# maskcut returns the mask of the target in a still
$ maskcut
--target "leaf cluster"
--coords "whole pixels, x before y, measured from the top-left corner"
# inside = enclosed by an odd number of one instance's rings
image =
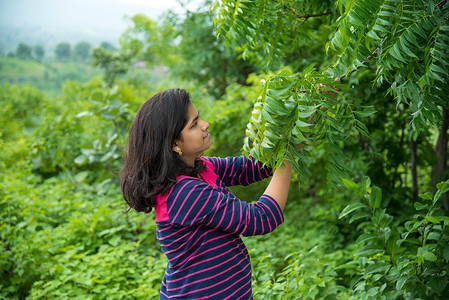
[[[393,94],[397,102],[406,104],[410,110],[412,124],[415,131],[426,127],[427,122],[434,123],[441,120],[441,107],[447,107],[447,86],[449,70],[449,7],[445,1],[440,2],[415,0],[406,1],[392,0],[382,1],[354,0],[350,1],[336,1],[341,16],[335,22],[336,31],[328,44],[328,49],[336,53],[331,73],[335,76],[346,75],[352,70],[362,67],[370,60],[374,61],[376,68],[376,83],[381,84],[385,82],[391,85],[389,92]]]
[[[346,166],[347,159],[342,150],[345,142],[357,133],[370,137],[367,128],[359,119],[372,115],[376,111],[370,106],[362,106],[352,103],[340,95],[334,88],[340,88],[337,82],[333,81],[315,70],[312,64],[300,74],[293,74],[284,70],[279,74],[266,79],[263,90],[254,106],[246,131],[247,136],[244,142],[243,150],[245,154],[251,155],[257,159],[276,168],[283,163],[284,158],[288,159],[301,176],[307,177],[309,159],[314,155],[306,149],[310,146],[319,144],[324,145],[327,155],[325,159],[327,163],[329,173],[328,178],[335,186],[341,183],[340,178],[350,173],[350,169]],[[296,150],[297,144],[305,144],[305,148],[300,151]],[[335,87],[329,87],[332,83]]]
[[[244,59],[258,59],[262,65],[272,64],[280,60],[289,53],[297,51],[305,44],[309,44],[316,38],[311,31],[310,23],[316,25],[313,20],[308,20],[312,14],[322,14],[325,19],[333,11],[332,1],[306,1],[302,0],[290,1],[269,1],[265,0],[253,1],[240,0],[236,1],[228,0],[226,1],[215,1],[212,7],[217,13],[215,20],[218,38],[223,37],[227,43],[241,52]]]
[[[415,202],[416,213],[403,223],[400,223],[387,213],[383,205],[381,190],[376,186],[371,187],[371,180],[367,178],[360,186],[348,179],[343,180],[346,187],[359,196],[342,210],[340,218],[352,215],[348,223],[355,223],[363,232],[355,242],[357,249],[354,253],[354,260],[338,267],[337,269],[350,269],[356,272],[351,282],[351,286],[362,299],[368,299],[373,296],[381,294],[387,299],[408,298],[422,298],[443,299],[448,292],[449,230],[449,218],[440,213],[441,204],[439,200],[443,194],[449,191],[449,181],[442,182],[437,185],[438,190],[435,194],[428,192],[419,196],[423,202]]]

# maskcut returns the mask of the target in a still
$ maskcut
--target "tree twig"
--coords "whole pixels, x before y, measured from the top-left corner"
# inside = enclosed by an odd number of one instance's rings
[[[349,71],[349,73],[341,75],[339,78],[339,82],[340,81],[346,77],[346,76],[351,74],[360,68],[368,62],[363,60],[362,65],[361,65]],[[373,58],[373,57],[377,52],[379,48],[376,48],[372,53],[372,55],[368,56],[367,59],[370,60]]]
[[[284,5],[284,9],[285,8],[291,12],[298,18],[303,18],[305,19],[301,25],[308,19],[312,17],[319,17],[332,14],[332,12],[330,11],[322,13],[314,14],[307,14],[301,15],[295,11],[291,8]]]
[[[304,15],[294,14],[298,17],[296,18],[304,18],[304,21],[299,25],[303,25],[310,17],[318,17],[328,15],[332,13],[330,11],[328,12],[317,14],[308,14]]]
[[[441,5],[444,5],[447,1],[448,0],[443,0],[441,1],[434,6],[435,8]]]
[[[328,15],[332,13],[333,12],[329,11],[327,12],[316,14],[310,14],[300,15],[297,13],[295,13],[296,17],[299,18],[305,18],[307,19],[311,17],[318,17]]]

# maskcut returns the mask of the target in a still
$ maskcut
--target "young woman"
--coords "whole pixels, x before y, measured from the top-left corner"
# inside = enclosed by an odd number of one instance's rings
[[[247,185],[271,176],[271,170],[250,157],[234,157],[222,158],[201,156],[212,144],[208,123],[201,119],[197,110],[190,100],[187,92],[180,89],[172,89],[156,94],[141,106],[130,129],[128,147],[121,176],[121,185],[123,196],[130,207],[138,211],[150,212],[154,207],[157,226],[157,238],[168,259],[168,263],[160,290],[160,299],[252,299],[250,257],[240,235],[249,236],[265,234],[272,231],[283,222],[283,210],[287,199],[292,171],[291,165],[286,161],[284,167],[276,170],[268,186],[257,202],[253,204],[241,201],[226,188],[230,185]]]

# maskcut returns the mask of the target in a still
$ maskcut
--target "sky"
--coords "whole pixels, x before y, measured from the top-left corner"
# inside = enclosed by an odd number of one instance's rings
[[[186,10],[175,0],[0,0],[0,36],[6,33],[6,28],[26,28],[29,30],[45,30],[50,34],[57,34],[61,32],[82,32],[93,35],[102,35],[106,38],[118,38],[124,31],[127,27],[127,22],[124,17],[126,16],[130,17],[138,13],[142,13],[155,20],[166,10],[172,9],[179,13]],[[187,7],[193,11],[201,1],[199,0],[192,0]]]

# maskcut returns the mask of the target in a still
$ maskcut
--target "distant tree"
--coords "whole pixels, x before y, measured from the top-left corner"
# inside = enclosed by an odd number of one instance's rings
[[[239,59],[240,54],[230,47],[226,47],[224,40],[215,38],[213,23],[214,16],[207,11],[192,12],[188,11],[183,18],[172,12],[166,15],[160,24],[139,13],[131,18],[131,26],[122,36],[120,40],[121,48],[137,53],[137,57],[146,61],[150,64],[168,65],[175,73],[177,77],[192,80],[205,86],[209,93],[218,98],[224,94],[227,86],[234,81],[244,85],[249,74],[255,71],[255,66],[252,62]]]
[[[74,53],[75,57],[84,61],[90,56],[91,45],[89,43],[85,42],[80,42],[76,44],[74,48]]]
[[[101,43],[100,48],[101,46],[104,50],[109,51],[113,51],[117,50],[115,46],[108,42],[105,41]]]
[[[130,52],[135,53],[137,59],[141,59],[146,61],[150,64],[169,65],[179,58],[173,54],[175,53],[173,43],[176,32],[171,24],[161,24],[161,25],[142,14],[137,14],[130,19],[132,25],[130,26],[120,38],[120,49]]]
[[[17,47],[16,52],[17,57],[18,57],[22,59],[28,59],[32,57],[32,48],[28,45],[24,43],[20,43]]]
[[[71,48],[70,44],[63,42],[64,43],[59,43],[56,47],[55,52],[58,59],[62,59],[61,60],[70,58],[71,54]]]
[[[185,15],[181,22],[174,22],[172,27],[177,28],[176,37],[179,41],[177,54],[178,52],[182,59],[176,66],[176,73],[183,78],[190,80],[194,80],[205,86],[211,94],[218,98],[224,95],[227,87],[233,82],[245,85],[249,74],[256,71],[257,68],[252,61],[241,59],[241,55],[231,47],[226,47],[224,39],[219,38],[217,39],[214,34],[216,30],[213,24],[214,15],[206,11],[191,12],[189,10]],[[170,24],[170,19],[165,21]]]
[[[128,51],[109,51],[105,50],[101,45],[100,47],[93,50],[93,55],[92,64],[97,67],[98,67],[104,71],[104,79],[106,83],[110,86],[112,86],[116,78],[127,73],[132,59],[136,54]]]
[[[42,45],[36,45],[34,48],[34,54],[37,60],[40,61],[43,57],[45,54],[45,53],[44,49]]]

